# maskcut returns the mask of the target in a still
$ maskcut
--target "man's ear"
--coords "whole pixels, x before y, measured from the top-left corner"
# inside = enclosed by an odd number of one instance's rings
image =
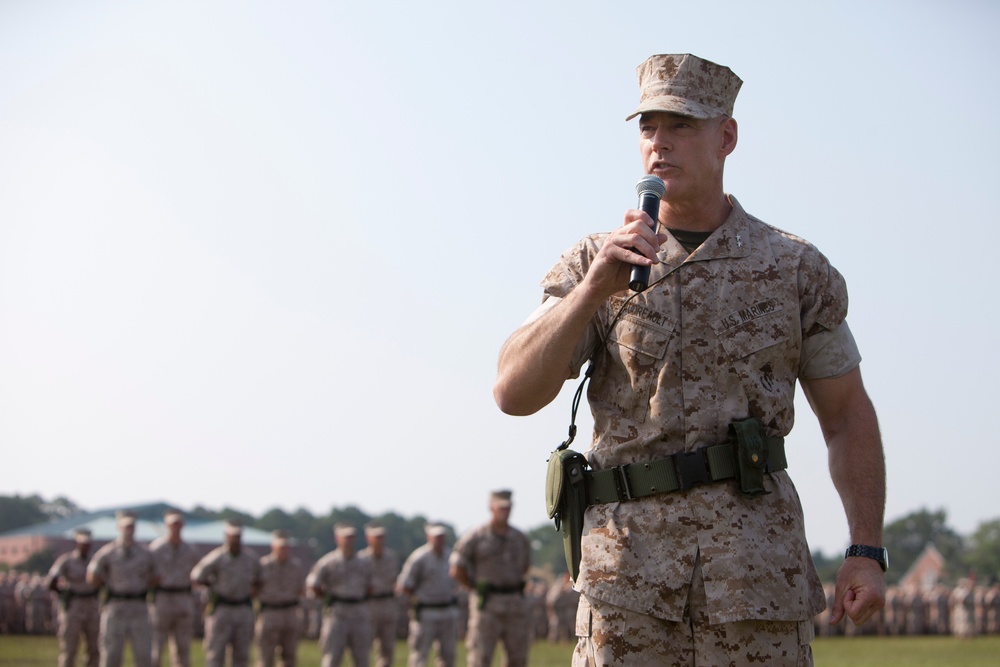
[[[724,157],[728,156],[734,151],[738,141],[738,125],[734,118],[729,117],[724,120],[720,129],[720,135],[721,139],[720,148],[720,154]]]

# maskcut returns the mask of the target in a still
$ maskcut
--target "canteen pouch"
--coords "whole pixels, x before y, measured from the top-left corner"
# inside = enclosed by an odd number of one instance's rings
[[[589,466],[585,456],[567,448],[561,448],[554,451],[549,458],[546,479],[546,507],[548,517],[554,520],[556,529],[562,532],[566,562],[571,577],[574,582],[579,573],[584,514],[588,505],[586,495],[585,472]]]
[[[764,474],[768,467],[769,455],[768,439],[764,433],[763,426],[759,419],[752,418],[730,423],[730,432],[737,442],[737,455],[740,490],[745,496],[752,497],[769,493],[764,486]]]

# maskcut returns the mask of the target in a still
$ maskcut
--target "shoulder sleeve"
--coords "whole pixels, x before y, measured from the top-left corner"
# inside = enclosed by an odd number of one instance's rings
[[[853,336],[845,319],[834,331],[822,330],[803,340],[798,377],[805,380],[837,377],[845,374],[859,365],[861,356]]]
[[[472,555],[474,547],[474,538],[477,531],[471,531],[462,536],[455,545],[449,558],[449,564],[453,566],[459,567],[467,573],[471,578],[474,573],[474,565],[472,559]]]
[[[105,562],[107,551],[107,545],[97,551],[91,560],[87,568],[88,573],[95,574],[104,578],[106,567]]]
[[[802,334],[804,340],[821,331],[835,331],[846,318],[848,307],[848,296],[846,282],[840,273],[832,266],[827,258],[812,245],[808,245],[800,260],[798,281]]]
[[[549,271],[540,283],[543,289],[543,300],[541,306],[533,312],[526,323],[534,321],[553,308],[581,282],[586,274],[606,235],[600,234],[586,237],[563,253],[558,261]],[[600,339],[599,324],[595,318],[577,345],[572,360],[570,377],[578,377],[580,369],[585,361],[589,358]]]

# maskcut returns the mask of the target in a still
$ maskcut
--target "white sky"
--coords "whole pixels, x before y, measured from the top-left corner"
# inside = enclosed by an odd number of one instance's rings
[[[727,165],[727,187],[751,213],[815,242],[848,279],[852,299],[849,320],[864,354],[863,373],[881,420],[889,468],[888,521],[922,508],[946,508],[951,526],[964,534],[1000,514],[1000,451],[992,422],[998,395],[997,213],[992,201],[996,177],[1000,5],[993,2],[472,2],[6,2],[0,11],[0,494],[66,495],[88,509],[155,500],[260,513],[275,506],[321,513],[344,505],[447,520],[463,530],[484,520],[488,489],[515,489],[515,523],[527,528],[545,522],[542,488],[547,454],[565,437],[573,382],[553,404],[532,418],[500,414],[491,396],[497,349],[540,299],[539,280],[562,251],[587,232],[611,230],[635,203],[634,184],[641,175],[635,124],[623,120],[638,101],[635,67],[650,54],[691,52],[731,67],[745,81],[736,109],[741,143]],[[811,545],[832,554],[848,543],[843,512],[826,470],[825,449],[814,419],[800,395],[798,423],[789,442],[790,471],[802,497]]]

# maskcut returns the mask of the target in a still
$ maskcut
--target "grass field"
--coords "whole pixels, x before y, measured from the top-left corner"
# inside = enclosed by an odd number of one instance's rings
[[[944,637],[895,638],[819,638],[813,644],[815,666],[820,667],[996,667],[1000,664],[1000,637],[992,636],[965,641]],[[14,667],[32,667],[57,665],[58,642],[52,637],[0,636],[0,665]],[[536,642],[532,649],[530,663],[531,667],[565,667],[569,665],[572,648],[568,645],[551,645],[545,642]],[[319,665],[320,657],[316,641],[305,641],[300,645],[299,665],[306,667]],[[401,642],[397,648],[393,667],[406,667],[406,646]],[[199,643],[193,648],[192,667],[204,667],[204,656]],[[465,665],[464,650],[460,643],[458,665]],[[123,667],[133,667],[132,661],[127,659]],[[500,662],[498,654],[493,664],[498,666]]]

